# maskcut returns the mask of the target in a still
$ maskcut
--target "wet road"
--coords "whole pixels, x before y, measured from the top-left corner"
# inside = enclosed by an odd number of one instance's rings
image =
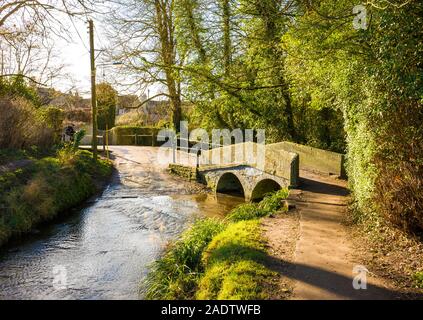
[[[157,159],[158,149],[146,147],[128,147],[120,146],[111,148],[117,170],[112,181],[101,195],[91,200],[82,208],[75,209],[70,215],[40,229],[38,234],[27,237],[24,241],[7,246],[0,254],[0,299],[133,299],[142,298],[140,291],[140,283],[147,273],[149,265],[160,256],[166,243],[179,235],[194,219],[204,216],[222,216],[242,200],[231,196],[216,196],[206,192],[201,186],[170,176],[166,171],[168,160]]]

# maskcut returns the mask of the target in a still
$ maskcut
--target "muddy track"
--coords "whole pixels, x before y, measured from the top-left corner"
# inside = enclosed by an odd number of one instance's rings
[[[275,245],[279,237],[286,237],[286,229],[284,220],[273,220],[272,225],[266,228],[274,232],[266,232],[269,242],[271,252],[275,252],[278,259],[284,267],[279,272],[292,289],[292,293],[288,296],[295,300],[314,299],[396,299],[401,298],[401,293],[393,289],[389,282],[376,276],[368,266],[364,266],[369,272],[361,272],[361,279],[365,279],[367,283],[366,289],[354,290],[353,281],[358,275],[357,268],[362,265],[364,260],[357,256],[351,237],[350,229],[344,223],[349,195],[345,181],[336,179],[307,172],[301,172],[301,187],[291,192],[289,201],[295,205],[295,211],[299,221],[296,244],[291,257],[285,254]],[[274,230],[280,230],[279,234]]]

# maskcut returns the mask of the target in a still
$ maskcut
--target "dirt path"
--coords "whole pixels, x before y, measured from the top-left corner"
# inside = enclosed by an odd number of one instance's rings
[[[372,274],[370,269],[367,275],[367,289],[357,290],[353,289],[353,280],[357,275],[352,269],[361,264],[356,257],[349,230],[343,223],[344,216],[348,199],[348,192],[345,181],[335,179],[306,172],[301,172],[302,182],[301,189],[291,191],[290,199],[296,206],[296,214],[299,218],[298,237],[291,258],[275,247],[275,237],[287,237],[282,226],[283,220],[274,220],[271,225],[264,228],[272,250],[281,263],[278,272],[285,278],[291,280],[293,291],[289,298],[298,300],[309,299],[393,299],[398,298],[399,294],[389,289],[386,283]],[[277,227],[284,235],[274,233]]]

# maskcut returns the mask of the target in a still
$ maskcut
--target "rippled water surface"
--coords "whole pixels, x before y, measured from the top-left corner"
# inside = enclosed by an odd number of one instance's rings
[[[222,216],[241,201],[238,197],[207,195],[200,187],[170,176],[166,172],[166,164],[158,164],[156,157],[158,151],[153,148],[127,147],[113,147],[112,149],[118,171],[110,184],[100,197],[91,200],[85,207],[75,210],[70,215],[55,222],[47,227],[42,227],[37,234],[27,237],[24,241],[7,246],[0,254],[0,298],[5,299],[137,299],[143,296],[139,294],[140,282],[147,273],[148,267],[162,252],[166,242],[176,237],[196,218],[203,216]]]

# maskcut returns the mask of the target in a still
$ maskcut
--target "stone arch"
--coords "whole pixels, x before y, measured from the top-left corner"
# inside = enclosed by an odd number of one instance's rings
[[[262,200],[265,195],[265,194],[282,189],[282,186],[276,181],[272,179],[268,178],[265,179],[261,180],[260,180],[255,186],[252,190],[251,195],[251,201],[258,201]]]
[[[219,193],[225,193],[240,196],[245,197],[246,193],[246,191],[241,181],[238,177],[238,176],[231,172],[226,172],[219,177],[217,182],[216,185],[216,192]]]

